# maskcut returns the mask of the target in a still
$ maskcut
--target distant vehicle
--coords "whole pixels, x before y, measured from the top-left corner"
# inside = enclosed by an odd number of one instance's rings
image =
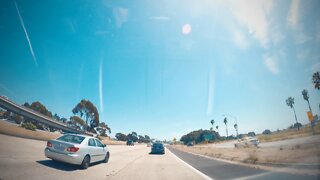
[[[75,134],[67,134],[60,137],[55,140],[49,140],[46,147],[44,151],[46,157],[56,161],[59,161],[71,164],[80,165],[82,169],[87,169],[91,163],[102,161],[102,162],[107,163],[109,159],[110,155],[109,150],[102,142],[97,139],[93,137]]]
[[[126,144],[128,145],[126,146],[134,146],[134,142],[132,140],[128,140]]]
[[[239,148],[254,147],[258,147],[259,143],[260,143],[259,140],[255,139],[257,138],[251,137],[245,137],[243,138],[239,140],[237,140],[239,141],[235,143],[235,148]]]
[[[189,147],[194,145],[193,142],[188,142],[187,145]]]
[[[163,143],[153,143],[151,149],[151,154],[165,154],[165,149]]]

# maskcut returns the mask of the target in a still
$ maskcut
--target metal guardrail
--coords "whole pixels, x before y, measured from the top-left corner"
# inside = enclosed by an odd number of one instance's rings
[[[13,102],[5,97],[0,96],[0,107],[19,115],[32,119],[45,125],[53,127],[67,132],[79,134],[83,134],[93,136],[95,135],[92,133],[80,131],[78,130],[67,126],[65,123],[59,122],[51,118],[37,112],[31,109],[20,105]]]

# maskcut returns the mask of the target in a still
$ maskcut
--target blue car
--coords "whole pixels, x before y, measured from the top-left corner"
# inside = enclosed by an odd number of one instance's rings
[[[165,149],[163,144],[161,143],[154,143],[151,148],[151,154],[165,154]]]

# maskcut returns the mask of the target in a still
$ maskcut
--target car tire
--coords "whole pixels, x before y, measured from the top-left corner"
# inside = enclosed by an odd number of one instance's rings
[[[108,163],[110,155],[108,151],[103,162],[106,163]]]
[[[90,165],[90,156],[88,155],[86,155],[83,160],[81,164],[81,168],[83,169],[87,169]]]

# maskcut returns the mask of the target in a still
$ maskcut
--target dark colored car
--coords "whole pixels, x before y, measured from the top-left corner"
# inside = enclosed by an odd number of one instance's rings
[[[151,154],[165,154],[165,149],[163,144],[161,143],[154,143],[151,148]]]
[[[132,140],[128,140],[127,142],[127,146],[134,146],[134,142]]]
[[[193,142],[188,142],[187,145],[188,147],[193,146]]]

